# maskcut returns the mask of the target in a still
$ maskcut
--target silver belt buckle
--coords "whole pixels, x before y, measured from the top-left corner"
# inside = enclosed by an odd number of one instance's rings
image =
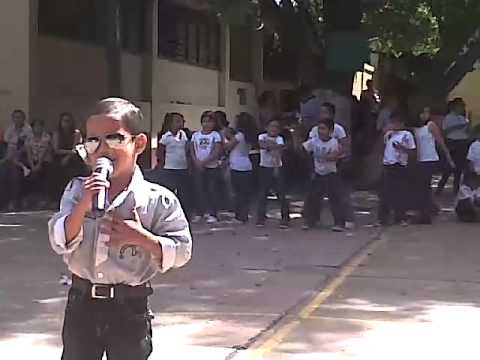
[[[97,284],[93,284],[91,290],[91,297],[94,299],[113,299],[114,297],[114,287],[112,286]],[[97,295],[96,290],[99,288],[108,288],[111,290],[110,291],[109,295]]]

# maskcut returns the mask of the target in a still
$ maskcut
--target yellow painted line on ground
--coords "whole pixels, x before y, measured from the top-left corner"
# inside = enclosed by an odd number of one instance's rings
[[[342,267],[338,275],[334,277],[324,289],[320,291],[316,297],[306,305],[296,314],[287,317],[288,321],[279,324],[278,328],[273,330],[271,335],[256,348],[254,344],[249,351],[247,350],[248,354],[245,359],[254,360],[259,360],[270,353],[288,337],[304,320],[309,318],[346,280],[378,247],[386,242],[385,236],[379,236],[355,256],[346,264]],[[241,355],[240,359],[244,359]]]

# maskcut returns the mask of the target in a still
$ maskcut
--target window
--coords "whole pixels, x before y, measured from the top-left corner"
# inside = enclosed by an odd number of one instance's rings
[[[112,16],[109,12],[107,1],[89,0],[39,0],[38,17],[39,34],[60,37],[71,40],[102,46],[106,44],[107,25],[107,19],[112,19]],[[133,1],[129,0],[118,0],[120,8],[120,33],[122,46],[123,50],[138,53],[143,52],[145,43],[145,18],[147,2],[144,0]]]
[[[159,32],[158,36],[159,56],[174,60],[186,62],[205,67],[218,68],[220,56],[219,52],[220,28],[213,15],[166,3],[159,7]]]
[[[230,76],[232,80],[244,82],[249,82],[253,80],[253,68],[252,64],[253,58],[253,51],[252,30],[246,26],[230,25]]]
[[[98,43],[105,30],[97,19],[102,12],[106,10],[103,5],[104,2],[98,2],[94,0],[40,0],[38,6],[38,22],[39,32],[42,34],[62,37],[73,40],[91,43]]]

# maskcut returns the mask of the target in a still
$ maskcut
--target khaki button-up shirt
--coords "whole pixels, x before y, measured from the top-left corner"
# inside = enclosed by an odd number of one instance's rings
[[[114,213],[125,219],[132,219],[134,208],[138,212],[141,223],[149,231],[158,236],[163,255],[162,259],[157,259],[148,252],[137,246],[109,247],[105,244],[108,239],[108,234],[101,233],[100,228],[103,219],[96,219],[89,215],[86,216],[82,229],[78,236],[67,244],[65,236],[65,220],[82,197],[84,178],[75,178],[67,187],[61,200],[60,211],[53,216],[49,222],[49,237],[52,248],[57,254],[62,255],[70,271],[80,277],[98,284],[125,284],[133,286],[142,284],[153,278],[157,272],[163,273],[172,268],[178,268],[187,263],[191,257],[192,247],[192,240],[189,226],[177,197],[170,191],[158,185],[145,181],[139,168],[137,168],[129,186],[113,200],[106,212],[105,217],[111,217]]]

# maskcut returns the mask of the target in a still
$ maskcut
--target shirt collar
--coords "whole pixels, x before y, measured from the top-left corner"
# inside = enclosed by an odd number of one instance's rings
[[[127,188],[117,195],[110,205],[108,210],[121,206],[127,199],[127,197],[133,197],[134,203],[134,208],[137,209],[140,207],[146,207],[148,203],[148,191],[149,187],[143,176],[142,172],[138,166],[136,166],[131,180]]]

